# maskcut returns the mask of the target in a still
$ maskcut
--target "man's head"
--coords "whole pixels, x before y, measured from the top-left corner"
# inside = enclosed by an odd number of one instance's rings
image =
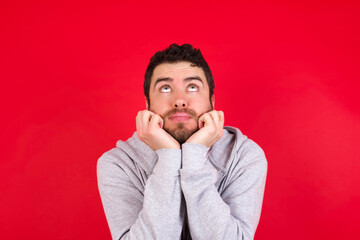
[[[201,68],[204,72],[209,89],[209,97],[211,98],[214,93],[214,86],[215,88],[213,76],[209,66],[203,57],[201,53],[200,49],[193,48],[191,44],[184,44],[180,46],[176,44],[171,44],[168,48],[162,51],[158,51],[151,57],[150,62],[147,67],[145,74],[144,86],[144,92],[146,99],[148,105],[150,105],[149,91],[150,89],[151,81],[154,70],[157,66],[163,63],[174,63],[184,61],[192,63],[193,65]]]
[[[214,83],[211,71],[208,65],[202,56],[200,50],[194,49],[191,45],[187,44],[180,46],[173,44],[165,50],[157,53],[152,57],[145,73],[144,90],[146,98],[148,111],[149,110],[159,115],[164,119],[164,129],[180,143],[185,142],[193,133],[199,129],[198,124],[198,118],[203,114],[212,110],[214,102]]]

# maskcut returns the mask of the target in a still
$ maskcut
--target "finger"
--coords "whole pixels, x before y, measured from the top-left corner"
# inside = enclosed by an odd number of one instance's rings
[[[158,114],[154,114],[151,119],[149,124],[153,126],[156,125],[158,125],[161,129],[163,126],[163,120]]]
[[[204,125],[205,121],[204,116],[206,113],[202,115],[198,118],[198,122],[199,128],[200,130],[203,126],[204,128]]]
[[[203,116],[200,116],[198,119],[198,123],[199,129],[203,128],[204,126]]]
[[[140,129],[142,129],[142,122],[141,118],[142,120],[142,115],[143,111],[139,111],[137,114],[136,119],[136,128],[138,132]]]
[[[153,112],[146,110],[144,110],[141,117],[142,126],[144,127],[148,126],[149,122],[150,122],[151,118],[154,114]]]
[[[201,117],[200,115],[199,122],[199,129],[201,125],[202,128],[203,127],[204,127],[214,124],[214,122],[212,118],[209,113],[207,113],[203,114]]]
[[[218,112],[215,110],[214,110],[210,112],[209,113],[213,120],[216,126],[219,126],[219,123],[220,121]]]
[[[222,111],[218,111],[219,119],[220,123],[221,122],[223,128],[224,124],[224,119],[225,121],[224,116],[224,112]]]

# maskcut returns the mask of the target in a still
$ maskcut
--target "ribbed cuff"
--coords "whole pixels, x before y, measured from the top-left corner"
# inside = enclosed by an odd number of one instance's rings
[[[182,169],[191,170],[197,170],[203,168],[205,164],[206,160],[206,156],[209,149],[205,145],[194,143],[186,143],[182,144]]]
[[[156,164],[153,170],[153,173],[158,174],[170,175],[175,176],[179,175],[179,171],[181,166],[181,150],[179,149],[160,149],[154,152],[158,155],[158,159]]]

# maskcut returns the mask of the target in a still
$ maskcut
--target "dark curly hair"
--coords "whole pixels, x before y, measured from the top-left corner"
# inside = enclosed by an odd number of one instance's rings
[[[199,49],[193,48],[193,46],[189,44],[184,44],[180,46],[174,43],[175,44],[171,44],[166,50],[156,52],[151,58],[146,70],[145,74],[144,87],[144,93],[148,104],[150,105],[149,93],[152,75],[154,70],[156,66],[160,65],[162,63],[174,63],[182,61],[186,61],[191,62],[193,66],[201,67],[205,74],[209,88],[210,101],[211,103],[211,98],[214,93],[214,86],[215,88],[213,76],[209,66],[203,57]]]

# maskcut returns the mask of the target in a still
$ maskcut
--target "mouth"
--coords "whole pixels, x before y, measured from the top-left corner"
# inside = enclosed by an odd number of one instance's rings
[[[176,122],[188,121],[189,120],[192,118],[191,115],[188,114],[183,112],[180,112],[170,115],[169,119]]]

